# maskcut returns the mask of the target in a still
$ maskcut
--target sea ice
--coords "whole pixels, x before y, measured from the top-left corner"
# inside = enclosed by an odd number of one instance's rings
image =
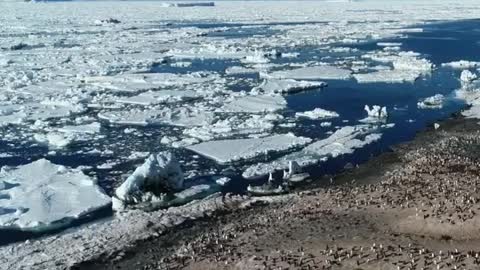
[[[307,146],[302,150],[288,154],[285,156],[273,161],[266,163],[260,163],[249,167],[242,173],[243,177],[249,179],[269,174],[279,170],[284,170],[288,168],[290,161],[295,161],[302,167],[310,165],[346,154],[353,153],[357,149],[381,139],[381,134],[377,133],[372,133],[377,129],[369,125],[360,125],[358,126],[349,126],[343,127],[335,132],[327,138],[313,143]]]
[[[285,109],[287,105],[286,99],[279,95],[259,95],[255,96],[244,96],[237,99],[224,105],[220,110],[227,112],[248,112],[252,113],[267,112],[274,112]]]
[[[465,70],[461,72],[460,80],[462,83],[463,84],[468,84],[478,79],[478,76],[474,73],[468,70]]]
[[[6,228],[33,231],[44,231],[54,229],[68,225],[73,221],[110,204],[111,200],[96,184],[96,180],[84,174],[81,170],[68,168],[54,164],[44,158],[31,163],[13,168],[3,167],[0,173],[0,228]]]
[[[330,111],[319,108],[317,108],[311,111],[299,112],[296,113],[297,118],[298,117],[302,117],[311,119],[315,120],[320,119],[327,119],[339,117],[339,114],[333,111]]]
[[[368,116],[360,121],[365,123],[369,123],[384,122],[388,117],[387,108],[376,105],[372,105],[371,109],[369,105],[365,105],[364,110],[366,111]]]
[[[445,100],[445,98],[443,95],[439,94],[435,95],[430,97],[428,97],[417,103],[418,108],[425,109],[435,109],[442,108]]]
[[[443,62],[442,67],[449,67],[455,69],[468,69],[480,67],[480,62],[470,61],[465,60],[461,60],[459,61],[455,61],[447,63],[444,63]]]
[[[161,104],[162,103],[171,103],[183,101],[187,101],[196,99],[200,97],[195,91],[187,90],[163,90],[159,91],[148,91],[135,96],[120,98],[116,99],[116,102],[120,103],[141,105],[145,106]]]
[[[289,79],[266,79],[258,86],[252,89],[252,92],[257,93],[293,93],[306,90],[323,88],[327,85],[325,82],[317,81],[309,81]]]
[[[326,66],[319,66],[305,67],[296,69],[288,70],[276,71],[269,73],[260,73],[261,77],[268,79],[285,79],[308,80],[347,80],[351,78],[351,71],[346,69],[330,66],[324,65]]]
[[[289,134],[275,135],[259,138],[258,138],[223,140],[214,141],[202,143],[195,145],[189,146],[186,148],[199,154],[212,159],[221,164],[231,163],[235,161],[251,159],[269,152],[278,152],[288,150],[297,147],[305,145],[311,142],[311,139],[303,137],[297,137],[290,133]]]
[[[163,193],[181,190],[184,182],[183,173],[178,162],[170,152],[161,152],[160,153],[150,155],[141,166],[136,169],[115,192],[116,198],[121,201],[114,204],[114,208],[123,208],[119,205],[136,204],[142,202],[148,202],[160,200]]]
[[[381,70],[369,73],[360,74],[353,74],[354,78],[360,83],[375,83],[379,82],[392,83],[400,83],[409,82],[413,83],[421,76],[420,72],[413,70],[399,70],[393,69],[395,70]]]

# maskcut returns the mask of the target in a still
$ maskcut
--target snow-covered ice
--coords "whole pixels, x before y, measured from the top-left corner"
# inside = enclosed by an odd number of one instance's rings
[[[438,94],[430,97],[428,97],[426,98],[417,103],[418,108],[425,109],[435,109],[442,108],[445,100],[445,98],[442,94]]]
[[[292,134],[283,134],[259,138],[221,140],[203,143],[186,147],[189,149],[197,153],[212,159],[221,164],[231,163],[231,162],[250,159],[273,152],[278,152],[302,146],[311,142],[311,139],[303,137],[298,137]]]
[[[288,70],[276,71],[269,73],[260,73],[261,76],[267,79],[284,79],[307,80],[347,80],[351,78],[351,71],[346,69],[330,66],[325,65],[321,66],[305,67],[296,69]]]
[[[3,167],[0,173],[0,228],[16,228],[31,231],[47,231],[68,225],[73,221],[109,205],[111,200],[96,183],[96,179],[89,177],[81,171],[54,164],[45,159],[40,159],[34,162],[16,167]]]
[[[298,117],[302,117],[311,119],[315,120],[320,119],[327,119],[339,117],[339,114],[333,111],[330,111],[319,108],[315,108],[314,110],[310,111],[301,112],[297,112],[296,115]]]
[[[123,182],[121,186],[115,190],[116,199],[120,199],[123,204],[134,204],[147,201],[149,202],[163,200],[159,197],[163,193],[181,190],[183,186],[184,179],[183,172],[178,162],[172,154],[168,152],[163,152],[150,155],[141,166],[140,166]],[[116,203],[113,207],[120,208]]]
[[[282,96],[278,95],[259,95],[255,96],[247,96],[241,97],[235,100],[224,105],[221,110],[228,112],[250,112],[254,113],[263,112],[273,112],[285,109],[287,106],[287,102]]]

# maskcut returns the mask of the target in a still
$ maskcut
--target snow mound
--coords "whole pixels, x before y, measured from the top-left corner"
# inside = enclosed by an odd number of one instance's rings
[[[138,167],[115,192],[116,198],[120,200],[122,204],[136,204],[141,202],[161,200],[160,195],[163,191],[173,191],[182,189],[184,180],[182,171],[178,162],[170,152],[160,152],[160,153],[150,155],[141,166]],[[121,208],[115,202],[114,209]]]
[[[445,100],[445,98],[443,95],[439,94],[435,95],[430,97],[428,97],[417,103],[418,108],[423,109],[435,109],[442,108]]]
[[[202,143],[195,145],[189,146],[186,148],[199,154],[212,159],[221,164],[231,163],[235,161],[251,159],[272,152],[278,152],[287,150],[296,147],[305,145],[311,142],[311,139],[304,137],[297,137],[290,133],[288,134],[276,135],[260,138],[221,140]]]
[[[104,207],[108,206],[111,202],[110,198],[97,185],[95,180],[77,169],[72,169],[59,165],[54,164],[44,158],[34,162],[14,168],[3,167],[0,173],[0,228],[10,228],[28,231],[42,231],[51,230],[66,226],[75,220]]]
[[[291,70],[287,70],[277,71],[270,73],[260,73],[261,77],[268,79],[286,79],[309,80],[347,80],[351,78],[351,72],[350,70],[324,65],[326,66],[321,66],[305,67]]]
[[[302,117],[311,119],[315,120],[320,119],[327,119],[339,117],[339,114],[333,111],[330,111],[319,108],[317,108],[311,111],[299,112],[296,113],[297,118],[298,117]]]
[[[293,93],[308,90],[321,88],[327,85],[325,82],[317,81],[309,81],[289,79],[269,79],[263,81],[259,86],[252,89],[252,92],[277,93]]]

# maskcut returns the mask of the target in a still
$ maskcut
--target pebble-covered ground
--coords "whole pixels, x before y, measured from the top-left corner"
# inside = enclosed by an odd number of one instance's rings
[[[111,269],[341,269],[476,269],[480,267],[479,218],[480,203],[477,189],[479,185],[480,135],[476,120],[453,119],[445,122],[436,130],[432,128],[418,136],[414,141],[397,147],[394,152],[385,154],[359,167],[346,172],[328,181],[328,177],[317,182],[329,182],[308,191],[300,191],[279,203],[255,207],[218,216],[212,220],[198,222],[150,241],[141,243],[131,250],[103,260],[80,265],[80,269],[106,268]]]

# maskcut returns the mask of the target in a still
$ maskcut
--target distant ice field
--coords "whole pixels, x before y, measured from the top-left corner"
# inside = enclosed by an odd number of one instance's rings
[[[172,151],[180,162],[190,186],[224,176],[232,179],[221,191],[245,194],[247,185],[261,185],[267,180],[269,172],[279,176],[290,160],[296,161],[315,178],[341,171],[348,164],[359,164],[399,143],[412,139],[416,132],[465,108],[467,104],[453,94],[461,87],[460,76],[463,70],[478,71],[474,62],[479,61],[480,20],[475,19],[480,13],[473,0],[459,7],[447,0],[434,3],[413,1],[417,5],[361,2],[355,3],[273,2],[218,2],[215,7],[163,7],[157,2],[123,2],[0,3],[0,166],[22,166],[43,158],[55,164],[78,169],[96,181],[109,196],[149,154],[164,151]],[[365,105],[385,107],[389,117],[373,117],[366,112]],[[461,60],[473,61],[468,64],[447,64]],[[458,12],[440,12],[450,8],[460,8]]]

